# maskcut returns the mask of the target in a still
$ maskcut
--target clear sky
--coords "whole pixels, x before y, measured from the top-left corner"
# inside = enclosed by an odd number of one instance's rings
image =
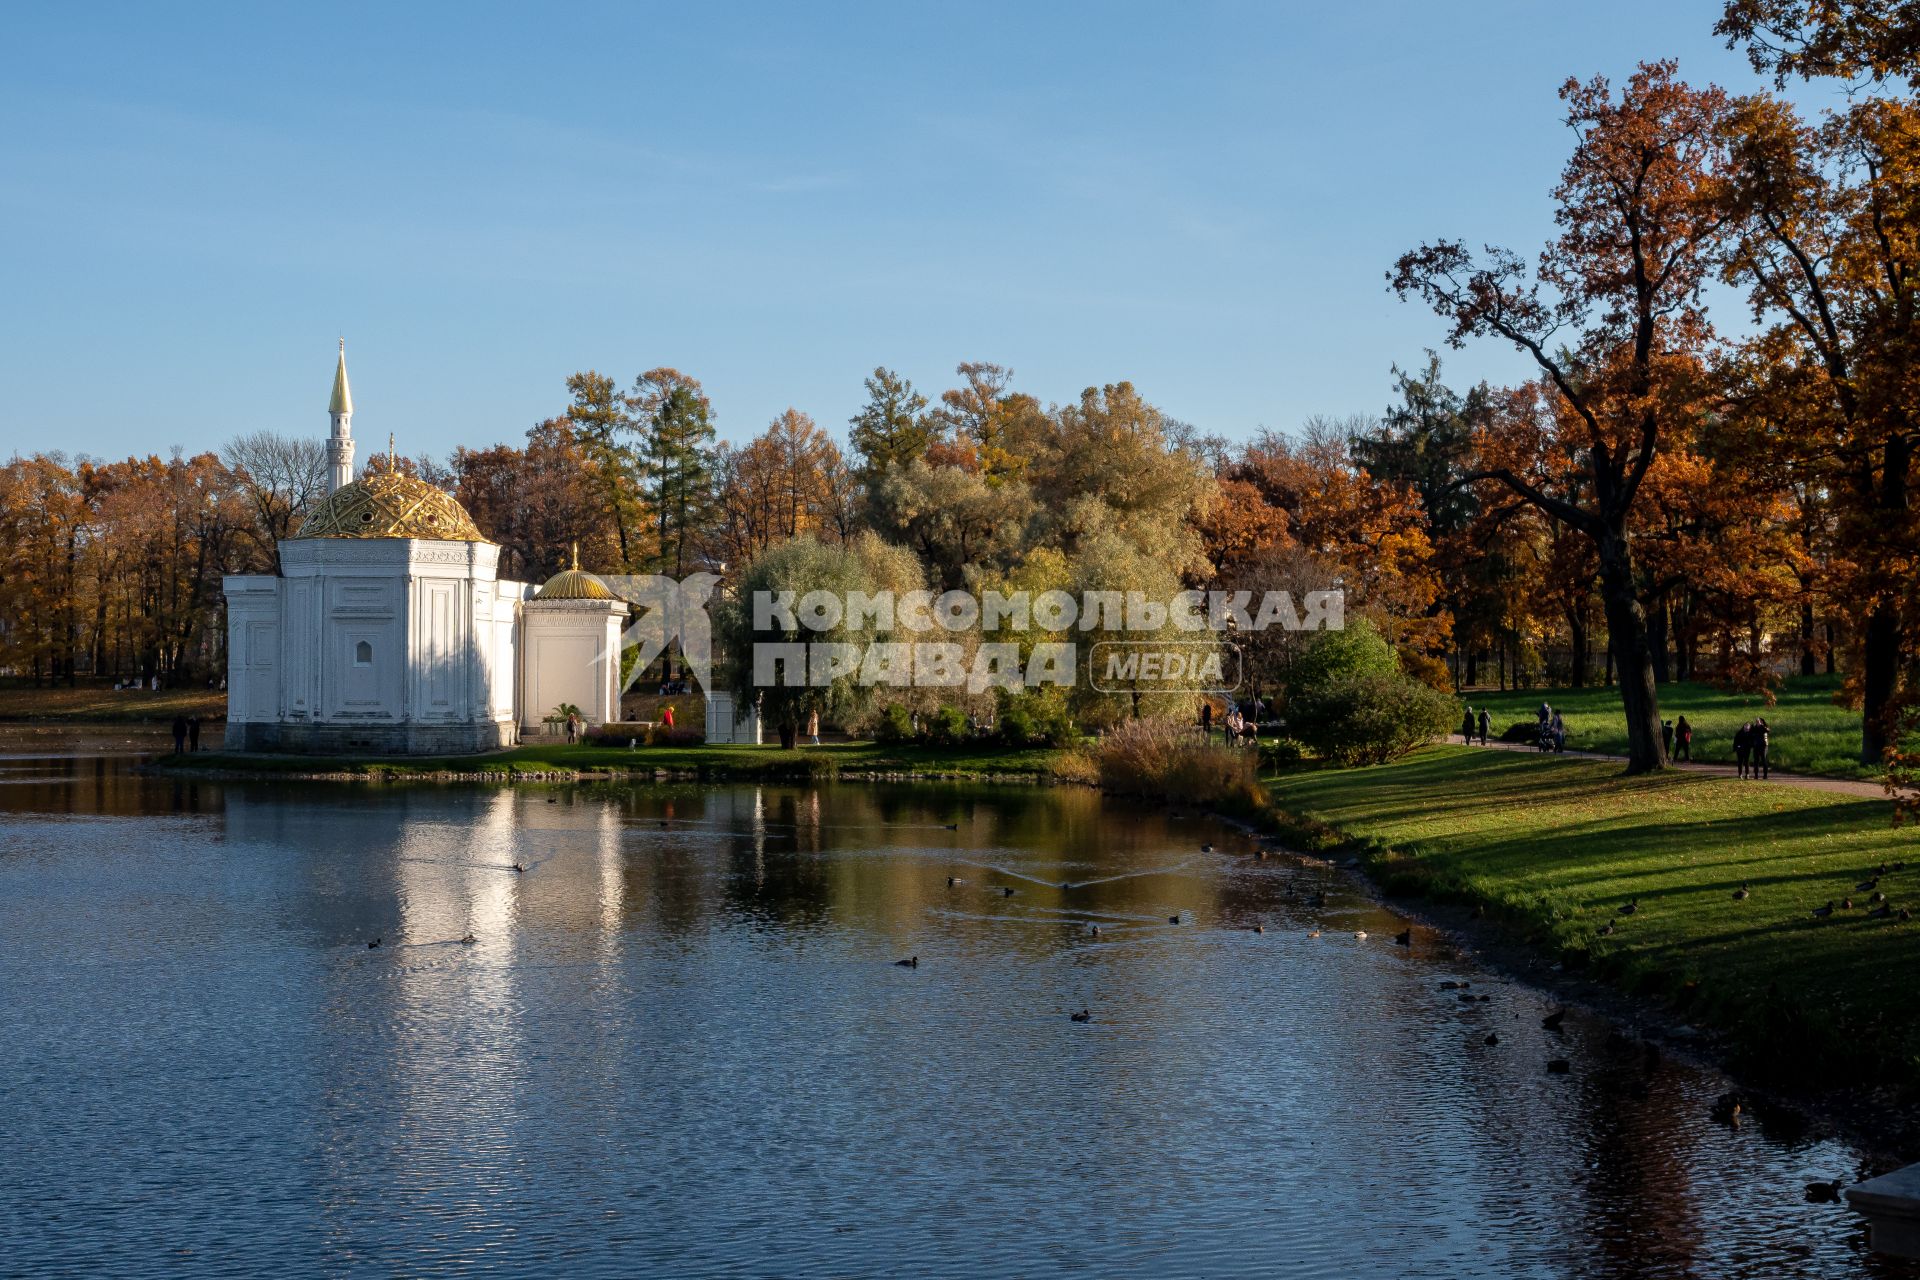
[[[1549,192],[1570,145],[1555,92],[1566,75],[1625,74],[1639,58],[1677,56],[1687,77],[1747,90],[1760,82],[1710,34],[1719,5],[1708,0],[1317,2],[1286,4],[608,5],[18,5],[8,10],[0,106],[0,449],[116,455],[211,448],[247,429],[322,434],[336,335],[347,336],[359,439],[420,454],[512,440],[563,405],[565,375],[589,366],[622,378],[668,364],[704,380],[726,438],[744,439],[792,404],[841,436],[873,366],[886,363],[935,394],[963,359],[999,361],[1044,402],[1126,378],[1173,415],[1234,439],[1321,413],[1377,412],[1389,398],[1388,370],[1441,340],[1440,322],[1383,287],[1392,258],[1424,238],[1453,236],[1533,250],[1552,230]],[[1460,382],[1521,374],[1513,356],[1485,347],[1447,357]]]

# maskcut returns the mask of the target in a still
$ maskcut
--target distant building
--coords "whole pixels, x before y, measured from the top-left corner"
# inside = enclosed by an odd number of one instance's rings
[[[618,718],[620,637],[630,607],[578,564],[539,587],[496,577],[499,553],[453,496],[421,480],[387,469],[353,480],[352,402],[342,343],[330,401],[329,492],[293,536],[279,543],[280,573],[226,576],[228,615],[228,709],[226,745],[234,750],[327,754],[447,754],[495,750],[512,744],[568,704],[590,725]]]

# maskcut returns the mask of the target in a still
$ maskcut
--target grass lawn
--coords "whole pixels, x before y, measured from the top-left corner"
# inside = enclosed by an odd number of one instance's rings
[[[1694,728],[1693,758],[1732,764],[1732,733],[1748,720],[1763,715],[1772,730],[1770,755],[1774,767],[1788,771],[1849,778],[1873,778],[1879,774],[1859,764],[1861,713],[1832,702],[1842,680],[1837,676],[1790,677],[1775,691],[1776,703],[1769,707],[1761,695],[1737,693],[1694,682],[1663,684],[1657,689],[1663,719],[1674,720],[1683,713]],[[1626,754],[1625,720],[1617,687],[1604,686],[1584,689],[1539,689],[1500,693],[1476,690],[1462,696],[1476,711],[1488,707],[1495,736],[1517,721],[1531,724],[1543,699],[1564,714],[1569,729],[1569,748]]]
[[[1316,820],[1370,844],[1364,858],[1388,891],[1473,903],[1525,940],[1618,986],[1667,999],[1681,1014],[1727,1032],[1746,1069],[1832,1085],[1869,1080],[1920,1090],[1920,984],[1909,980],[1920,964],[1920,829],[1893,829],[1887,802],[1682,774],[1628,778],[1613,764],[1433,746],[1392,764],[1362,769],[1288,772],[1268,782],[1277,809]],[[1912,922],[1867,918],[1868,891],[1857,888],[1881,862],[1910,864],[1880,882],[1895,908],[1913,908]],[[1812,908],[1852,896],[1856,908],[1815,920]],[[1732,897],[1743,882],[1752,888],[1744,902]],[[1622,917],[1617,908],[1637,899],[1637,911]]]
[[[0,720],[42,720],[97,723],[171,721],[177,716],[198,716],[205,720],[224,720],[226,712],[225,691],[186,688],[180,689],[114,691],[107,682],[83,682],[75,686],[39,687],[11,680],[0,683]]]
[[[1047,748],[883,746],[872,742],[851,742],[784,751],[776,746],[699,746],[626,748],[563,743],[526,746],[498,753],[431,758],[348,760],[326,757],[206,753],[186,758],[170,757],[168,763],[177,768],[299,773],[321,771],[399,777],[451,771],[537,773],[574,770],[689,771],[717,778],[831,777],[843,771],[871,771],[977,777],[992,775],[1052,776],[1060,752]]]

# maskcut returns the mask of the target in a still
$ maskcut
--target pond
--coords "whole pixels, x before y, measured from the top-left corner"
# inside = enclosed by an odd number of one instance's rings
[[[1558,1033],[1541,1028],[1552,997],[1474,967],[1425,930],[1396,946],[1403,923],[1330,867],[1276,855],[1202,815],[1114,802],[1084,790],[944,786],[485,787],[183,782],[136,773],[137,755],[98,748],[0,757],[0,1081],[7,1158],[0,1162],[0,1270],[9,1274],[1130,1275],[1168,1276],[1828,1277],[1912,1274],[1865,1252],[1862,1222],[1845,1207],[1805,1203],[1805,1182],[1861,1174],[1861,1155],[1834,1141],[1712,1122],[1709,1107],[1728,1083],[1574,1013]]]

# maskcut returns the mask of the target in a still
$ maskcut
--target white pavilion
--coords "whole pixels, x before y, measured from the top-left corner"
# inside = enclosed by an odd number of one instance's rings
[[[629,606],[577,564],[538,587],[497,577],[500,546],[489,541],[454,497],[422,480],[388,469],[353,480],[352,403],[342,341],[331,394],[328,495],[279,547],[279,573],[226,576],[229,703],[225,746],[234,750],[312,754],[401,755],[482,752],[511,746],[569,704],[589,725],[619,718],[621,636]]]

